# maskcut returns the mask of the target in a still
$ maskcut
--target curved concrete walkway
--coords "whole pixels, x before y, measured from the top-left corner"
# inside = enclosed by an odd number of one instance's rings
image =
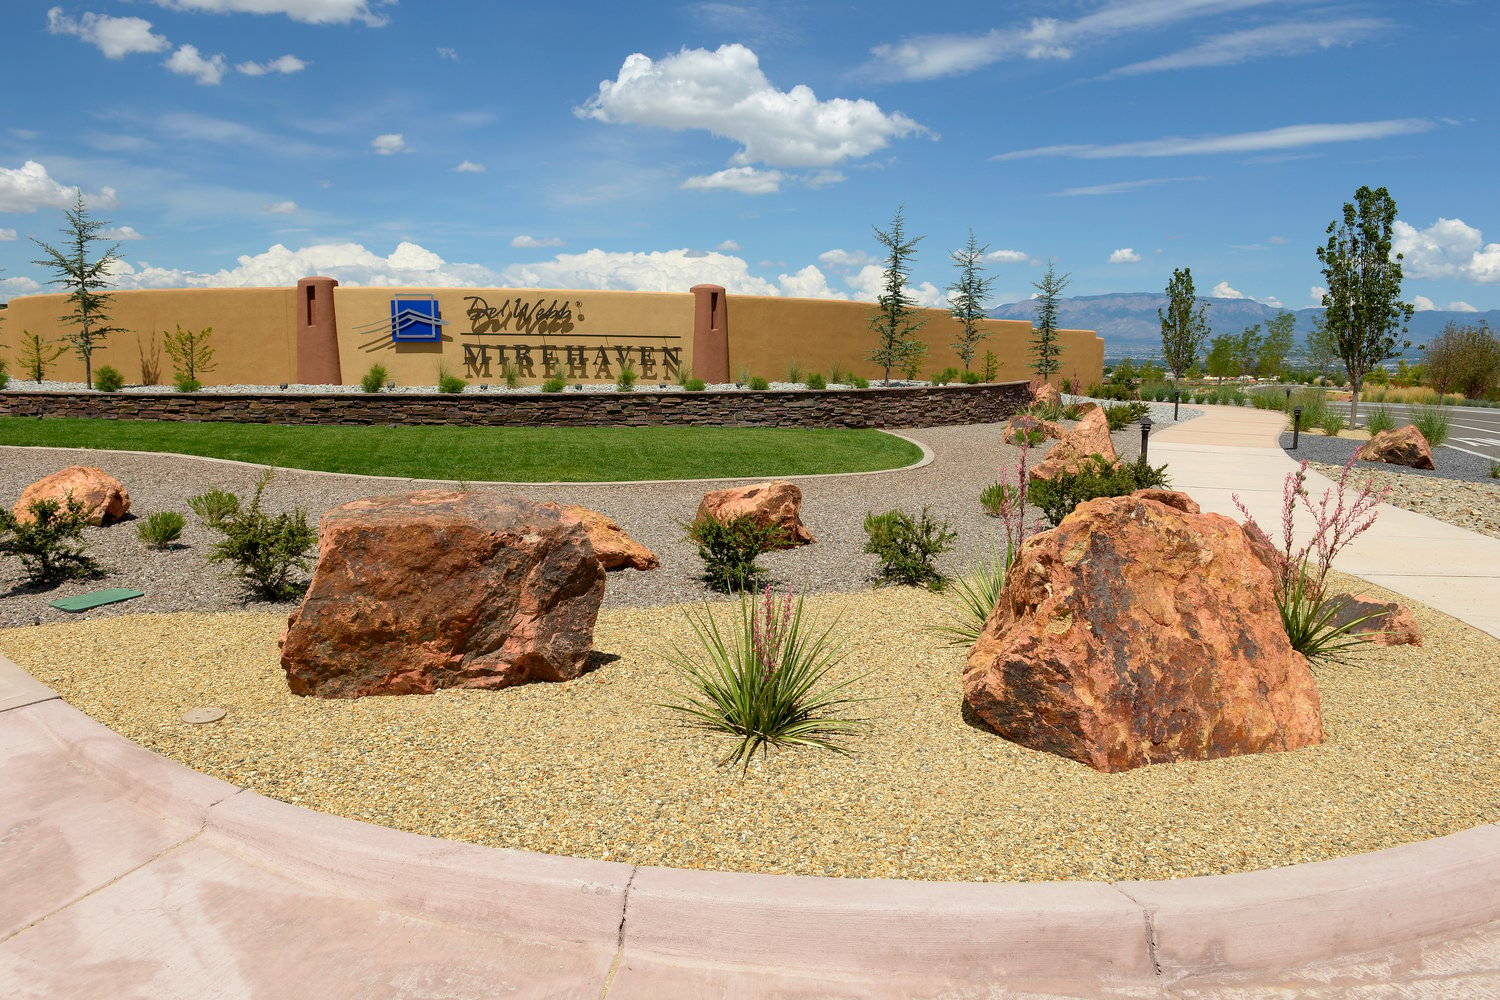
[[[804,878],[670,870],[484,848],[421,837],[303,810],[212,779],[155,756],[87,719],[8,661],[0,663],[0,996],[21,998],[396,997],[822,998],[849,997],[999,998],[1500,997],[1500,826],[1492,825],[1379,853],[1269,871],[1167,882],[967,884]],[[1341,565],[1498,634],[1500,542],[1388,508]],[[1281,480],[1294,466],[1274,443],[1276,415],[1211,407],[1203,418],[1164,431],[1152,444],[1152,461],[1169,461],[1174,481],[1209,510],[1233,511],[1228,494],[1236,489],[1264,525],[1277,524]]]

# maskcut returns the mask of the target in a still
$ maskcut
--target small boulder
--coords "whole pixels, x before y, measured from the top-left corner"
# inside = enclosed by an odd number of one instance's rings
[[[1060,407],[1062,403],[1061,394],[1056,387],[1045,381],[1033,381],[1030,386],[1033,404],[1046,407]]]
[[[71,466],[28,485],[11,511],[18,521],[31,521],[30,505],[37,500],[53,500],[62,505],[70,495],[90,511],[89,524],[107,525],[121,520],[129,511],[131,502],[129,493],[120,481],[97,467]]]
[[[651,550],[632,539],[614,519],[584,506],[550,503],[542,505],[557,510],[565,522],[580,523],[586,532],[602,567],[607,571],[625,568],[647,571],[659,568],[659,559]]]
[[[1355,626],[1352,635],[1378,646],[1422,645],[1420,626],[1408,608],[1398,602],[1385,602],[1365,593],[1347,598],[1334,612],[1333,621],[1339,625],[1366,616],[1373,616]]]
[[[1105,411],[1101,408],[1090,411],[1050,449],[1041,463],[1031,469],[1029,478],[1050,480],[1063,472],[1077,472],[1090,455],[1099,454],[1110,464],[1116,464],[1119,459],[1112,441]]]
[[[318,559],[306,597],[291,617],[282,639],[281,661],[292,693],[330,698],[350,698],[386,694],[427,694],[451,686],[493,689],[529,682],[570,680],[584,672],[592,646],[592,633],[605,586],[604,572],[581,522],[565,521],[556,509],[495,493],[430,490],[354,501],[329,510],[321,520]]]
[[[1357,450],[1357,457],[1363,461],[1389,463],[1418,469],[1431,470],[1435,468],[1430,445],[1420,431],[1414,426],[1410,425],[1379,433]]]
[[[1060,439],[1067,431],[1058,423],[1041,419],[1029,414],[1022,413],[1011,416],[1006,423],[1003,438],[1006,444],[1019,445],[1034,431],[1041,431],[1046,439]]]
[[[791,548],[814,542],[815,538],[800,520],[801,490],[794,484],[784,481],[772,481],[747,486],[735,487],[706,493],[694,518],[695,522],[709,516],[723,522],[748,514],[758,526],[777,525],[783,530],[784,540],[780,548]]]
[[[1319,693],[1305,659],[1289,646],[1274,599],[1275,579],[1237,522],[1221,515],[1196,513],[1189,498],[1164,502],[1144,491],[1138,495],[1098,499],[1081,504],[1056,528],[1028,539],[1008,573],[1000,599],[970,653],[963,677],[964,699],[980,718],[1007,740],[1113,772],[1156,763],[1295,749],[1323,741]]]

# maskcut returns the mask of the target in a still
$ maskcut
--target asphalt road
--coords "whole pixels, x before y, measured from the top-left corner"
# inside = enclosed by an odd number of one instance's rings
[[[1500,408],[1468,407],[1446,407],[1452,425],[1448,440],[1443,446],[1494,460],[1500,460]],[[1411,407],[1404,404],[1377,404],[1361,403],[1360,408],[1361,415],[1366,414],[1371,405],[1384,406],[1395,415],[1400,425],[1410,424]]]

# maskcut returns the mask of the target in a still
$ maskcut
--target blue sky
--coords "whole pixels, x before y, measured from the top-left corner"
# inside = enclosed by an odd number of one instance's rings
[[[1200,292],[1306,308],[1323,282],[1313,250],[1358,185],[1387,186],[1398,202],[1407,296],[1421,307],[1500,308],[1500,208],[1493,54],[1500,14],[1488,0],[1128,0],[1039,3],[506,3],[337,0],[94,0],[60,5],[8,0],[0,14],[7,52],[0,64],[0,299],[37,291],[46,279],[28,235],[54,242],[77,189],[121,241],[120,288],[289,283],[315,272],[359,284],[597,287],[681,290],[707,280],[744,293],[871,298],[879,275],[872,231],[904,203],[908,233],[921,236],[913,290],[938,305],[955,273],[948,255],[973,233],[990,248],[995,304],[1028,297],[1048,258],[1073,277],[1068,294],[1162,290],[1174,267],[1191,267]]]

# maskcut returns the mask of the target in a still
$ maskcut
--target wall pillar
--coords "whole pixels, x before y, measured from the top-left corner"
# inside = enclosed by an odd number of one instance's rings
[[[338,284],[336,279],[325,277],[308,277],[298,281],[296,305],[297,324],[296,382],[303,384],[342,384],[337,325],[334,302],[334,289]]]
[[[690,288],[695,297],[693,344],[693,375],[711,384],[730,382],[729,367],[727,304],[726,290],[720,285],[701,284]]]

